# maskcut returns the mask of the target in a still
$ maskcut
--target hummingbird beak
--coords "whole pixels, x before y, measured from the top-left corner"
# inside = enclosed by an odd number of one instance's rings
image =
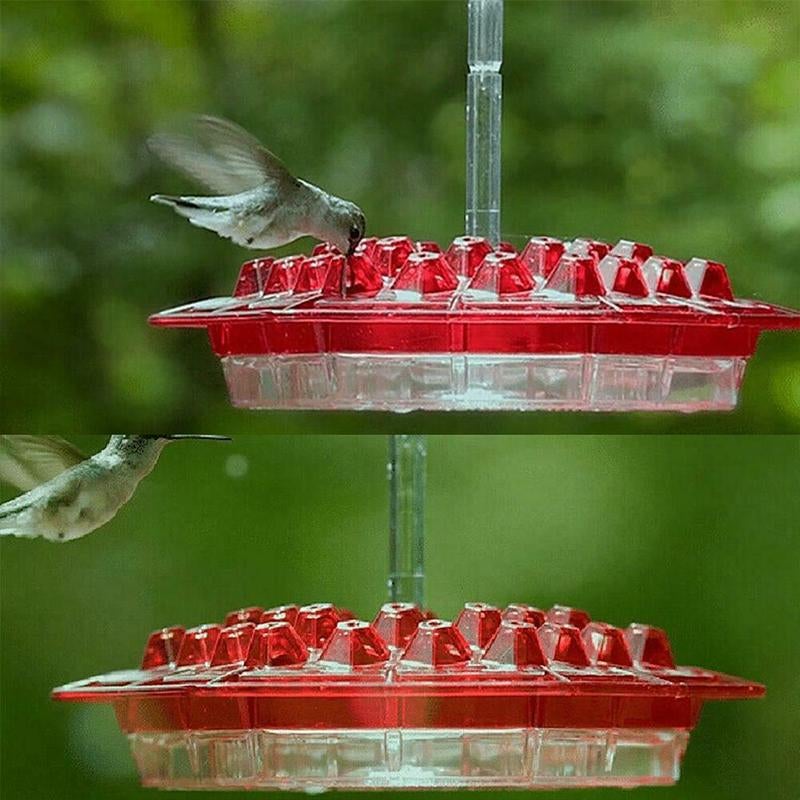
[[[348,258],[354,254],[355,250],[362,239],[362,235],[358,235],[357,237],[353,237],[349,238],[349,244],[346,255]]]
[[[206,435],[184,434],[165,434],[161,437],[171,441],[182,440],[200,440],[223,441],[231,441],[231,437],[222,435]]]

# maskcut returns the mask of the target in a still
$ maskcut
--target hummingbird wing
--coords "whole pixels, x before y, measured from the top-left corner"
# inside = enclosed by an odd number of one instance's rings
[[[211,116],[193,117],[193,128],[191,134],[154,134],[148,141],[149,148],[167,163],[220,195],[234,195],[266,184],[273,184],[278,193],[300,184],[279,159],[243,128],[227,120]]]
[[[0,480],[4,480],[24,492],[28,491],[52,479],[71,467],[85,460],[86,456],[69,442],[57,436],[3,435],[0,438]]]
[[[33,538],[39,535],[33,523],[35,518],[34,510],[26,493],[17,498],[0,505],[0,536],[12,536],[28,538]]]

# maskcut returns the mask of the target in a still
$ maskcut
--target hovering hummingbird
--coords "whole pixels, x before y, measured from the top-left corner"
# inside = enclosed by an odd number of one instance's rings
[[[0,505],[0,536],[36,537],[41,536],[52,541],[65,541],[82,537],[107,523],[132,496],[138,484],[154,467],[164,446],[170,442],[183,439],[227,440],[225,436],[175,435],[112,435],[104,449],[88,458],[69,442],[56,436],[0,435],[0,477],[26,493]]]
[[[148,139],[149,147],[166,162],[209,188],[215,196],[178,196],[155,194],[149,199],[169,206],[196,226],[212,230],[244,247],[258,249],[279,247],[306,235],[334,244],[343,253],[351,254],[365,232],[365,216],[359,207],[291,174],[279,159],[244,129],[229,121],[211,116],[193,117],[194,127],[193,135],[157,134]]]

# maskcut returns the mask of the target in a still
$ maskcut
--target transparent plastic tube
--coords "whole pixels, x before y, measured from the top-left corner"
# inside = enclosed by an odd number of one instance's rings
[[[425,437],[416,435],[394,435],[389,437],[388,475],[390,492],[389,562],[388,594],[391,601],[415,603],[421,608],[425,607],[424,588],[424,522],[426,459],[427,455]]]
[[[466,231],[467,235],[484,236],[496,245],[500,239],[501,141],[502,78],[500,72],[502,60],[503,28],[503,0],[468,0],[468,65],[466,117],[467,136],[466,171]]]

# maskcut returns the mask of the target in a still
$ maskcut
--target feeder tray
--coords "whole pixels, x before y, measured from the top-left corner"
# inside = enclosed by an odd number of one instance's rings
[[[455,623],[432,619],[410,603],[385,604],[371,624],[325,603],[301,607],[247,608],[229,614],[224,623],[156,631],[148,638],[141,669],[107,674],[54,689],[55,699],[113,704],[121,729],[128,735],[143,784],[159,788],[212,789],[522,788],[526,789],[671,784],[678,780],[681,758],[704,701],[756,697],[765,693],[760,684],[693,667],[676,667],[664,631],[635,623],[624,630],[591,620],[583,610],[557,606],[545,613],[528,605],[510,605],[503,611],[482,603],[467,603]]]
[[[800,312],[734,296],[724,264],[697,258],[684,262],[655,255],[648,245],[621,240],[614,246],[586,239],[563,242],[549,237],[533,237],[520,253],[504,242],[496,249],[480,237],[458,237],[444,253],[437,244],[396,237],[363,240],[348,259],[326,243],[315,248],[312,255],[254,259],[243,264],[233,296],[200,301],[156,314],[149,321],[160,327],[207,327],[214,352],[220,357],[233,405],[252,409],[501,410],[717,410],[735,408],[746,364],[763,329],[800,328]]]

